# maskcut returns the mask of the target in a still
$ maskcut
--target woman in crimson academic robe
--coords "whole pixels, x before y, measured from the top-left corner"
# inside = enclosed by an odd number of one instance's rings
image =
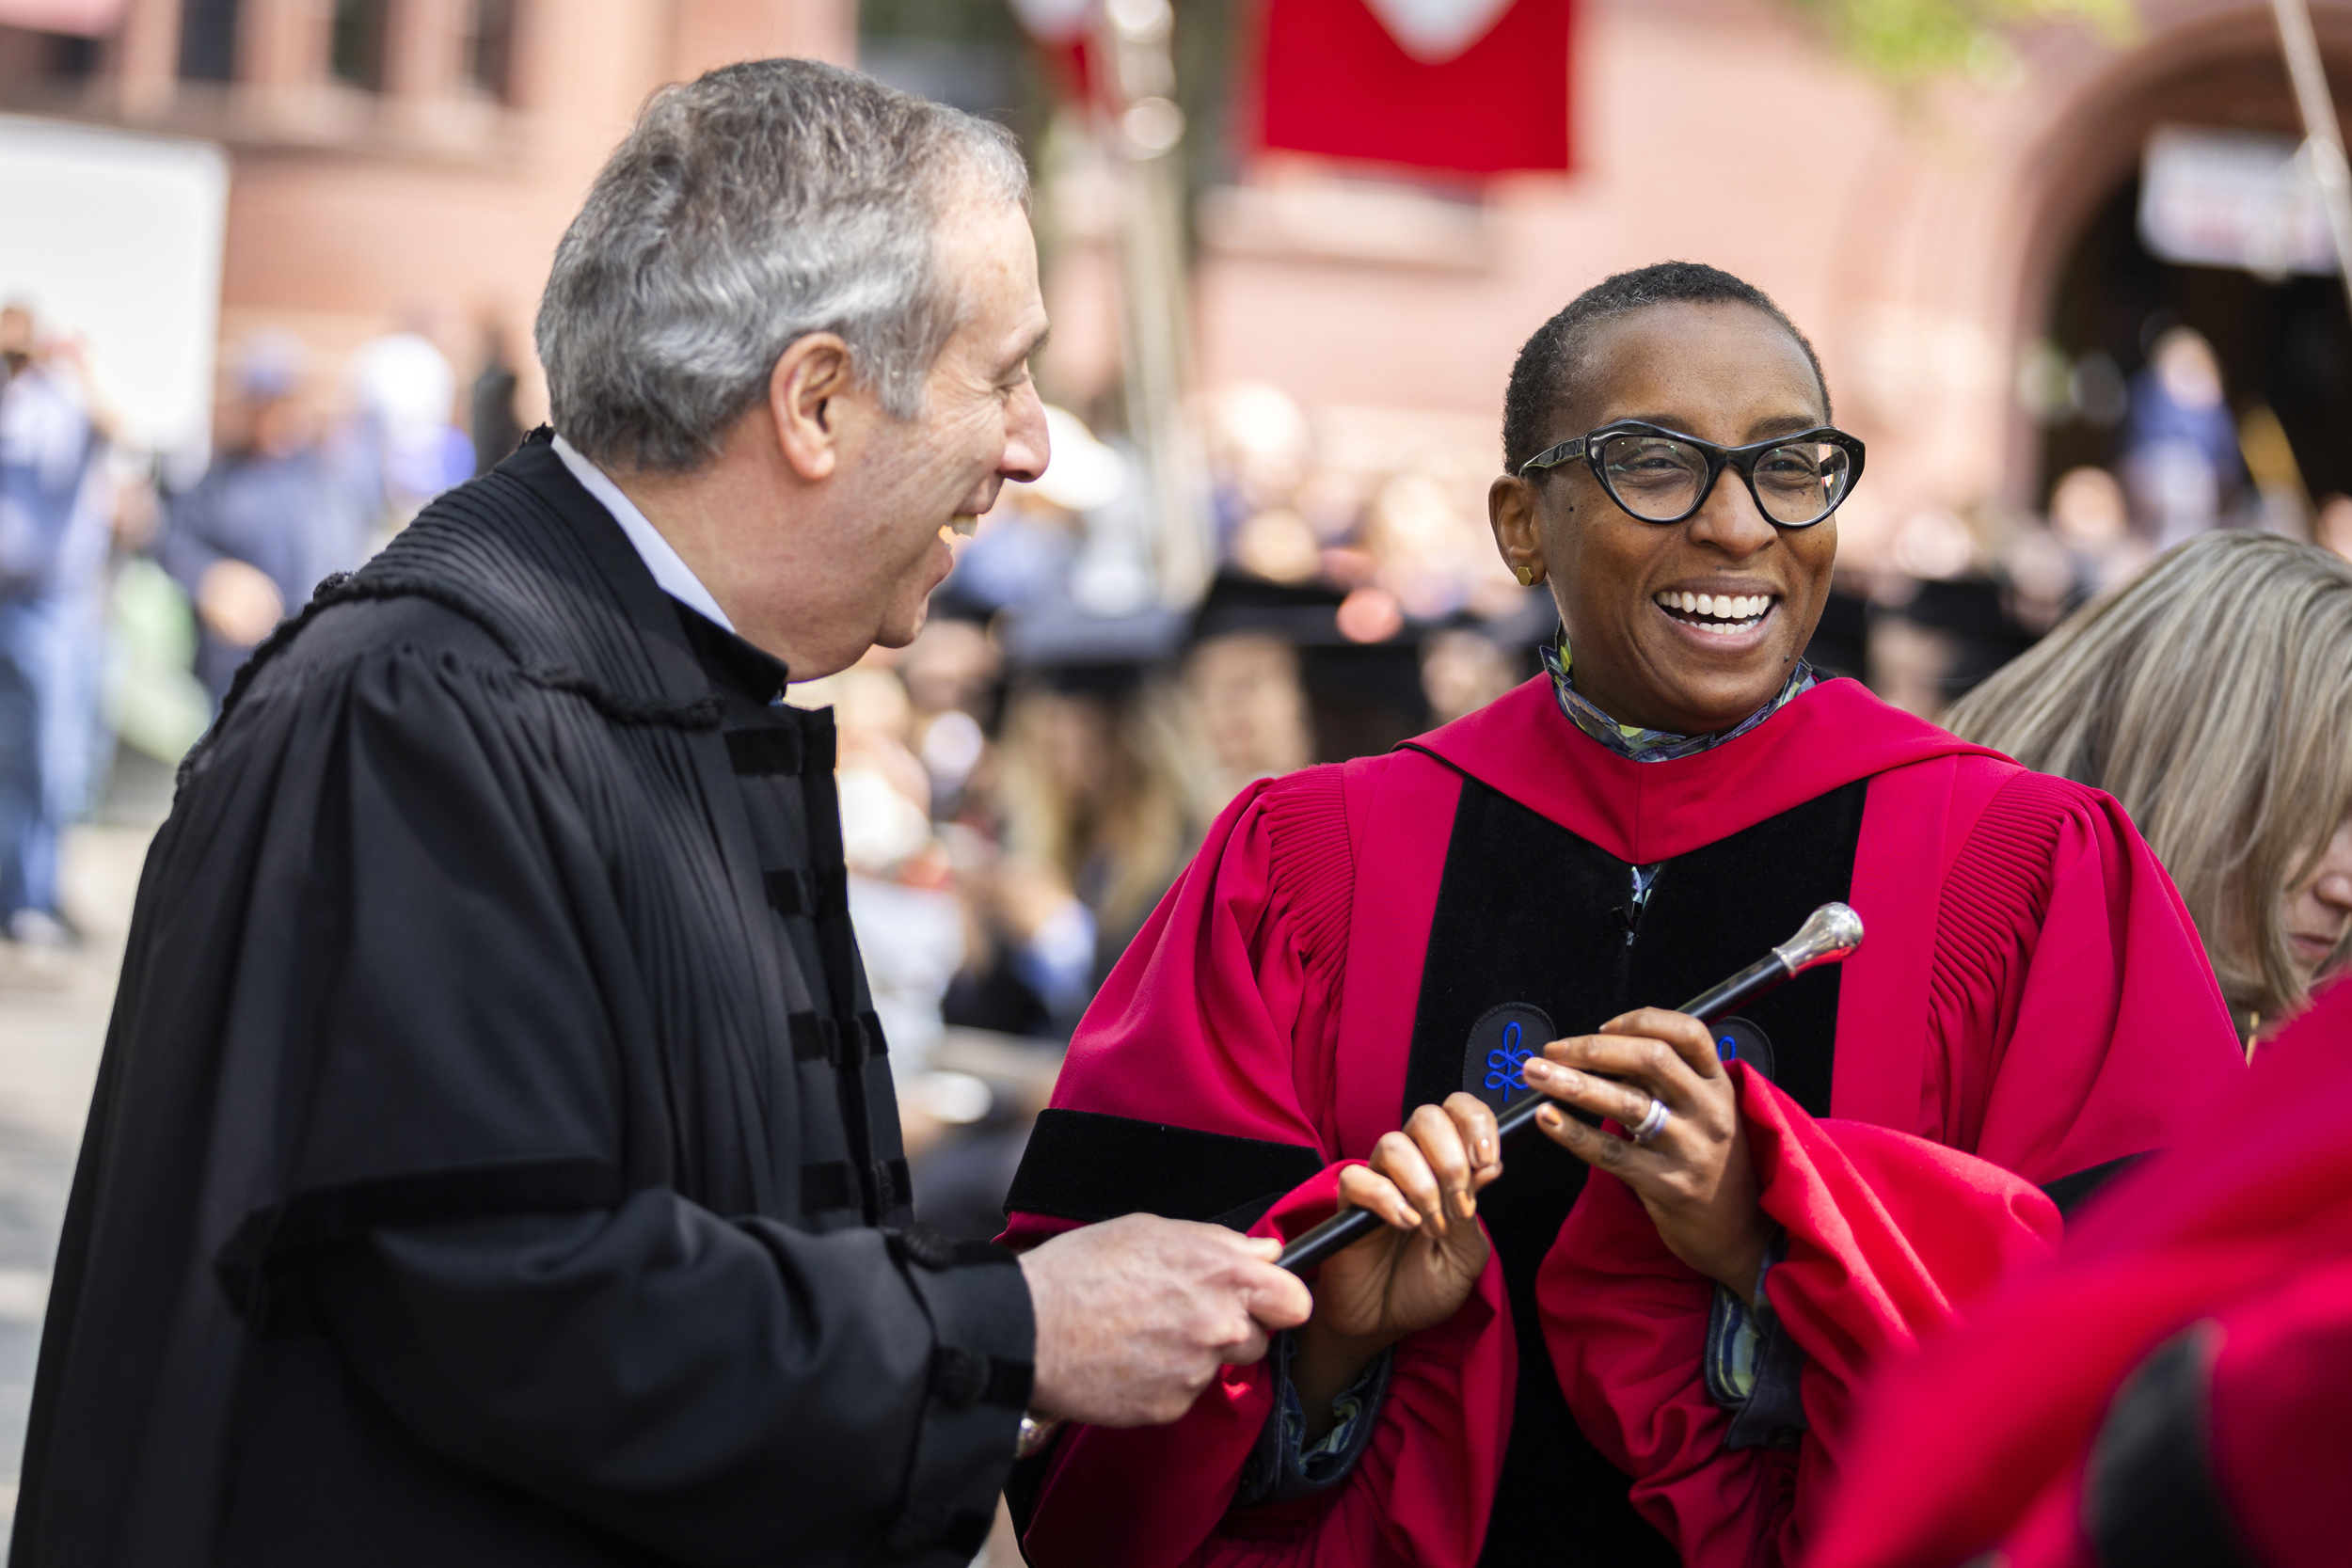
[[[1890,1370],[1861,1404],[1853,1459],[1810,1560],[1813,1568],[1955,1568],[1994,1549],[2010,1568],[2331,1568],[2348,1556],[2340,1490],[2352,1455],[2352,985],[2337,984],[2297,1022],[2260,1051],[2247,1082],[2169,1153],[2114,1187],[2068,1236],[2060,1262],[2022,1275],[1975,1310],[1964,1332]]]
[[[2053,1243],[2062,1204],[2153,1148],[2244,1070],[2229,1021],[2179,897],[2112,800],[1942,733],[1804,663],[1836,555],[1834,510],[1861,468],[1806,341],[1759,291],[1711,268],[1675,262],[1609,278],[1536,332],[1514,367],[1490,516],[1507,564],[1552,589],[1565,626],[1547,675],[1394,752],[1262,783],[1232,803],[1089,1011],[1011,1194],[1012,1244],[1137,1209],[1291,1236],[1344,1202],[1374,1208],[1393,1227],[1322,1266],[1315,1316],[1258,1367],[1230,1370],[1175,1426],[1142,1433],[1068,1429],[1017,1487],[1029,1560],[1045,1568],[1109,1563],[1765,1563],[1794,1556],[1840,1459],[1844,1402],[1865,1365],[1908,1346],[2008,1268]],[[1848,964],[1805,974],[1716,1030],[1662,1010],[1760,956],[1831,898],[1855,906],[1869,936]],[[1546,1113],[1548,1140],[1501,1155],[1491,1145],[1494,1110],[1538,1089],[1604,1124]]]

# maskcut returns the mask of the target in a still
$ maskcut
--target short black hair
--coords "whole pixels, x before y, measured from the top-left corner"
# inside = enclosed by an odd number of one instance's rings
[[[1677,303],[1742,305],[1762,312],[1788,332],[1804,352],[1820,385],[1825,416],[1830,409],[1829,394],[1818,355],[1803,332],[1765,293],[1735,276],[1702,262],[1665,261],[1613,275],[1578,296],[1527,339],[1515,362],[1506,391],[1502,434],[1504,471],[1512,474],[1548,445],[1549,423],[1556,409],[1572,399],[1586,340],[1598,323],[1651,306]]]

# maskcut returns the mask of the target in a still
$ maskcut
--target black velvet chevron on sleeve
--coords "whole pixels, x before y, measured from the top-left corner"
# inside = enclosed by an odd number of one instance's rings
[[[1026,1212],[1089,1224],[1137,1212],[1247,1228],[1279,1197],[1324,1168],[1327,1162],[1315,1148],[1211,1132],[1100,1113],[1050,1109],[1041,1114],[1005,1205],[1009,1212]]]
[[[2101,1568],[2254,1568],[2215,1478],[2211,1448],[2211,1372],[2218,1328],[2209,1322],[2178,1335],[2151,1354],[2119,1390],[2092,1447],[2085,1475],[2082,1520]]]
[[[2149,1151],[2117,1158],[2056,1180],[2042,1189],[2060,1212],[2062,1217],[2071,1220],[2079,1207],[2114,1180],[2149,1157]]]

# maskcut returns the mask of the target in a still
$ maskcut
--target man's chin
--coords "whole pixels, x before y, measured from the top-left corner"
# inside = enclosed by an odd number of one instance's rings
[[[927,623],[930,590],[927,590],[910,605],[895,608],[878,628],[874,641],[876,645],[893,649],[905,647],[914,641]]]
[[[918,612],[910,623],[893,622],[880,630],[873,641],[875,646],[896,650],[909,646],[920,634],[926,620],[925,612]]]

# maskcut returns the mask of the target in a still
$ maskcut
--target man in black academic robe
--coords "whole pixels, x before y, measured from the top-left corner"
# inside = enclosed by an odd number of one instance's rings
[[[1264,1329],[1304,1318],[1305,1293],[1255,1245],[1208,1227],[1101,1227],[1043,1266],[912,1228],[888,1062],[846,912],[831,716],[781,705],[783,683],[912,637],[948,557],[939,531],[1044,466],[1043,421],[1025,364],[1042,330],[1018,156],[993,129],[824,66],[772,61],[728,69],[660,97],[608,167],[561,250],[539,328],[558,427],[435,505],[359,574],[334,579],[258,651],[188,764],[143,880],[42,1345],[11,1560],[17,1564],[960,1563],[982,1544],[1026,1404],[1106,1422],[1172,1419],[1224,1360],[1262,1354]]]

